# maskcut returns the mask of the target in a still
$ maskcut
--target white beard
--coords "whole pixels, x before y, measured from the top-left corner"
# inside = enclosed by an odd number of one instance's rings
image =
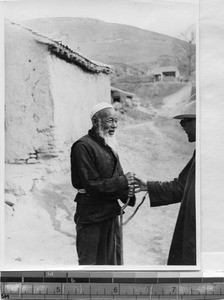
[[[104,134],[104,139],[106,144],[117,154],[118,154],[118,143],[115,136],[114,135],[112,136],[106,134],[105,136]]]
[[[115,136],[116,135],[112,135],[112,136],[107,133],[103,132],[100,125],[99,130],[99,136],[100,136],[104,139],[106,144],[117,154],[118,154],[118,148],[119,148],[117,140]]]

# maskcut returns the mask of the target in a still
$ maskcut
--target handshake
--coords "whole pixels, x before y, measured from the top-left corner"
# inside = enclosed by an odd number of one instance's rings
[[[137,193],[143,191],[147,191],[147,181],[136,176],[136,174],[129,172],[125,174],[126,180],[127,178],[129,190],[128,191],[128,197],[132,197]]]

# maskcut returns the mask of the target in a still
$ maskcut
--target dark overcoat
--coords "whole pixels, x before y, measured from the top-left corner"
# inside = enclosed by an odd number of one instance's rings
[[[195,203],[195,150],[191,159],[179,175],[179,176],[172,181],[168,182],[161,182],[155,181],[147,182],[148,192],[149,192],[150,202],[152,207],[166,205],[181,202],[178,216],[173,236],[168,259],[168,265],[196,265],[196,217],[195,210],[196,212]]]

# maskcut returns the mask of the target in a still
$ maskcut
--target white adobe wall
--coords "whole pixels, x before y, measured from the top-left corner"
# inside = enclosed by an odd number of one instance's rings
[[[5,26],[5,161],[11,163],[15,162],[18,163],[29,162],[35,159],[37,151],[41,152],[41,149],[48,149],[50,153],[54,142],[52,137],[53,123],[53,101],[49,86],[49,76],[46,57],[46,48],[35,41],[31,33],[16,25],[6,23]]]
[[[99,102],[106,101],[110,102],[110,76],[103,73],[97,74],[92,74],[83,70],[79,67],[66,62],[53,55],[48,57],[48,62],[50,78],[50,88],[54,103],[54,114],[55,136],[58,149],[64,152],[70,151],[70,147],[74,141],[86,133],[91,128],[90,111],[93,105]]]
[[[5,159],[7,163],[31,163],[36,162],[36,158],[50,158],[64,152],[70,151],[71,144],[82,135],[86,133],[91,126],[89,115],[90,109],[96,102],[106,101],[110,102],[110,76],[102,73],[98,74],[93,74],[85,71],[81,68],[56,57],[49,52],[46,45],[36,42],[35,37],[32,33],[16,25],[6,22],[5,47],[6,56],[5,60],[6,64],[5,73],[6,91],[5,104],[6,108],[5,119],[5,128],[6,148]]]

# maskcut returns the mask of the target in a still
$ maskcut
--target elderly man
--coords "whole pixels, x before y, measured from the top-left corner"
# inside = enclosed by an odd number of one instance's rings
[[[134,206],[135,202],[135,197],[133,192],[134,174],[130,173],[124,174],[119,159],[117,151],[117,144],[114,136],[117,126],[117,115],[112,105],[103,101],[93,107],[91,113],[92,127],[87,134],[74,143],[71,149],[71,176],[73,185],[78,191],[75,200],[77,203],[75,216],[76,230],[77,231],[76,244],[79,262],[80,265],[117,265],[121,264],[120,255],[120,246],[118,216],[121,208],[118,202],[118,199],[125,203],[130,196],[129,205]]]
[[[195,205],[195,150],[193,156],[177,178],[169,182],[146,181],[136,177],[136,186],[137,184],[136,192],[143,191],[148,191],[151,207],[171,204],[181,202],[179,213],[176,224],[170,249],[168,261],[168,265],[196,265],[196,228]],[[196,142],[196,102],[192,101],[187,104],[183,114],[174,117],[174,119],[180,119],[180,124],[187,135],[189,142]]]

